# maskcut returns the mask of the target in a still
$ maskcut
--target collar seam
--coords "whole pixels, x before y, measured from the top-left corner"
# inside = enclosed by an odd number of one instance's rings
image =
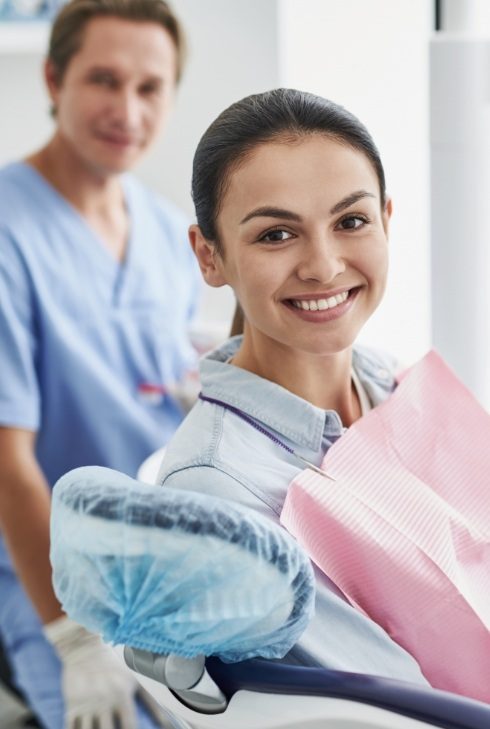
[[[320,447],[322,437],[324,430],[325,420],[314,413],[305,413],[313,421],[312,425],[315,432],[311,438],[295,429],[288,428],[275,419],[268,417],[268,413],[264,413],[253,407],[249,407],[249,403],[244,404],[243,400],[230,395],[229,393],[218,388],[213,388],[212,394],[205,390],[202,391],[205,396],[214,397],[217,395],[220,400],[229,405],[242,410],[247,415],[255,420],[260,424],[270,427],[277,433],[300,445],[304,446],[316,451]],[[235,414],[235,417],[240,417]]]

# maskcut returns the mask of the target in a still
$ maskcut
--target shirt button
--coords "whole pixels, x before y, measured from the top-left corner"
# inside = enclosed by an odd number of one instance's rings
[[[386,379],[388,378],[390,373],[385,369],[381,368],[377,370],[377,376],[382,379]]]

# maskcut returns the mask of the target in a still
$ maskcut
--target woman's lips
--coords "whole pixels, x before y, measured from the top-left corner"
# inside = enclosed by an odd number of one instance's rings
[[[303,295],[297,298],[291,298],[284,301],[285,305],[302,319],[306,321],[321,323],[335,319],[340,317],[350,309],[361,287],[354,287],[350,289],[345,289],[338,293],[330,293],[327,295]]]

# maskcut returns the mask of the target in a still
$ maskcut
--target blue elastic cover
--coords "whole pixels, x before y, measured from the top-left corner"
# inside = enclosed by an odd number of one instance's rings
[[[172,653],[185,657],[215,655],[228,662],[240,661],[251,657],[278,658],[286,654],[304,630],[313,612],[314,577],[308,558],[284,530],[257,514],[221,499],[197,493],[146,485],[110,469],[95,467],[86,467],[72,470],[58,481],[53,492],[51,531],[51,553],[55,591],[67,614],[88,629],[101,634],[105,641],[165,654]]]

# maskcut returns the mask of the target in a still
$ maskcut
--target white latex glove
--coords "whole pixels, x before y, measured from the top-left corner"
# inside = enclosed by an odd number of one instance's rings
[[[65,706],[65,729],[137,729],[138,725],[134,700],[137,693],[147,706],[160,727],[168,726],[164,721],[164,711],[160,711],[156,703],[139,684],[133,673],[126,667],[111,648],[103,643],[100,637],[87,631],[68,617],[64,616],[44,626],[45,636],[54,647],[62,663],[62,690]]]

